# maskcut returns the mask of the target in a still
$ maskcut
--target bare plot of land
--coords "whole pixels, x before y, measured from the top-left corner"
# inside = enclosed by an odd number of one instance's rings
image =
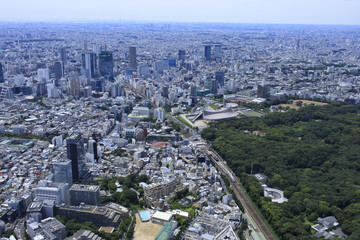
[[[140,219],[138,214],[136,214],[136,223],[134,231],[134,240],[153,240],[163,227],[163,226],[149,222],[142,222]]]

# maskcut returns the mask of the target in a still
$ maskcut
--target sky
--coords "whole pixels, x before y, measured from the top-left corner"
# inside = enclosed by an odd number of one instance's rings
[[[0,21],[58,21],[62,22],[105,21],[169,22],[204,22],[237,23],[313,24],[348,25],[360,25],[360,0],[0,0]]]

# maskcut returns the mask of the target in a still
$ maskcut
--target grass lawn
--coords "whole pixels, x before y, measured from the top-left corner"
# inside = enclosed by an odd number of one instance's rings
[[[250,110],[251,111],[247,111],[247,115],[248,114],[252,117],[259,117],[263,116],[263,114]]]
[[[213,104],[209,105],[213,110],[215,110],[220,106],[217,104]]]
[[[189,121],[187,121],[183,118],[181,116],[177,116],[178,119],[186,125],[191,128],[194,129],[194,127],[187,122]]]
[[[323,106],[329,104],[327,103],[319,102],[315,101],[305,100],[295,100],[293,101],[295,105],[296,103],[296,102],[300,101],[304,104],[303,105],[313,104],[317,106]]]

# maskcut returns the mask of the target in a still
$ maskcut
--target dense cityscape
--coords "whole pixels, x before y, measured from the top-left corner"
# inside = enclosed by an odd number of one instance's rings
[[[184,239],[188,240],[253,239],[357,239],[360,235],[359,149],[359,138],[360,32],[358,26],[340,26],[302,25],[158,23],[0,23],[0,236],[4,239],[70,240],[77,239]],[[291,180],[266,161],[277,155],[269,149],[260,150],[273,155],[243,159],[251,150],[231,149],[229,141],[239,141],[238,135],[231,135],[233,131],[249,139],[260,139],[279,142],[299,131],[307,132],[306,126],[286,132],[284,128],[296,127],[298,122],[326,123],[334,115],[339,124],[323,136],[297,135],[291,141],[305,141],[311,145],[317,136],[322,144],[350,144],[337,140],[348,134],[354,137],[352,151],[351,168],[354,172],[344,174],[346,189],[351,195],[344,201],[340,195],[336,201],[322,194],[314,208],[306,203],[313,200],[305,197],[296,204],[306,204],[306,213],[300,211],[288,218],[289,224],[276,224],[274,212],[293,204],[293,199],[301,193],[318,193],[316,189]],[[292,216],[304,226],[289,226]],[[311,169],[313,165],[298,165],[297,168]],[[243,141],[242,145],[255,144],[255,140]],[[326,210],[312,215],[323,204]],[[310,162],[321,161],[309,155]],[[288,162],[286,171],[291,171],[292,163]],[[285,119],[291,114],[299,119]],[[347,167],[332,164],[338,169]],[[282,130],[269,130],[281,126]],[[291,186],[300,190],[289,190]]]

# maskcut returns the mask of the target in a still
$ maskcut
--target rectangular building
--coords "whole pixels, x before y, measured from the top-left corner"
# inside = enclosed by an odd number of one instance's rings
[[[83,203],[87,205],[91,205],[98,206],[100,203],[100,187],[95,185],[87,185],[73,184],[69,191],[70,197],[70,204],[75,206],[79,206],[82,202]]]

